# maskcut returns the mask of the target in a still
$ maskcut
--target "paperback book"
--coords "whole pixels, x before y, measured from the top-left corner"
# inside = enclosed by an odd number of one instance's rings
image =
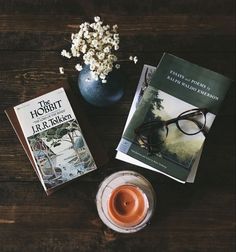
[[[156,69],[156,67],[149,65],[144,64],[141,75],[138,83],[133,101],[130,109],[124,129],[125,130],[129,123],[140,102],[143,95],[146,89],[150,83],[152,76]],[[116,157],[116,159],[135,165],[161,173],[174,179],[176,179],[175,178],[148,165],[124,153],[117,150]],[[201,156],[203,147],[202,147],[198,154],[196,159],[190,172],[188,177],[187,178],[186,182],[191,183],[193,183],[195,179],[198,166]]]
[[[117,148],[117,158],[164,174],[182,183],[195,181],[194,180],[204,142],[210,129],[221,104],[232,81],[219,74],[196,65],[169,54],[164,54],[159,64],[156,69],[152,67],[144,67],[140,81],[132,107],[122,138]],[[144,73],[149,69],[151,77]],[[150,78],[150,84],[147,83]]]
[[[61,87],[16,106],[11,109],[5,111],[12,124],[39,178],[46,193],[49,194],[62,185],[89,172],[93,171],[97,169],[97,165],[91,151],[85,138],[84,133],[73,110],[64,87]],[[93,144],[95,144],[95,139]],[[99,164],[101,163],[99,159]]]

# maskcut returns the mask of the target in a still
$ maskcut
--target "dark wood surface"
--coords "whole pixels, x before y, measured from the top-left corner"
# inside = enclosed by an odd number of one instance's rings
[[[235,4],[233,0],[198,0],[142,1],[138,0],[104,1],[75,0],[61,1],[0,0],[0,251],[106,251],[158,251],[162,252],[183,251],[235,251],[235,85],[232,85],[209,134],[200,163],[195,184],[182,185],[163,176],[119,161],[114,159],[115,151],[125,123],[142,67],[144,63],[156,65],[165,51],[235,79]],[[91,18],[99,14],[107,24],[119,24],[121,39],[120,57],[132,54],[138,55],[140,60],[138,65],[127,64],[123,66],[129,78],[125,95],[121,101],[113,107],[102,109],[92,107],[85,103],[85,112],[110,157],[109,163],[97,171],[82,177],[49,197],[47,197],[7,119],[3,111],[7,107],[15,105],[33,97],[37,92],[65,79],[75,83],[77,74],[73,69],[74,63],[65,61],[60,55],[60,50],[68,46],[66,40],[81,22]],[[138,171],[149,179],[156,190],[158,202],[156,212],[148,227],[137,233],[128,235],[115,233],[107,228],[98,217],[95,204],[95,197],[99,184],[108,174],[123,169],[130,169]],[[62,65],[66,67],[67,75],[60,75],[57,68]]]

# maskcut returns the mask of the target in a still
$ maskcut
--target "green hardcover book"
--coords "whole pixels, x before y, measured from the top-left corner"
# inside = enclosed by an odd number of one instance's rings
[[[154,169],[178,181],[185,183],[188,176],[197,158],[221,104],[229,88],[232,81],[224,76],[179,58],[170,54],[165,53],[162,58],[135,112],[126,129],[118,146],[117,150],[125,154],[150,166]]]

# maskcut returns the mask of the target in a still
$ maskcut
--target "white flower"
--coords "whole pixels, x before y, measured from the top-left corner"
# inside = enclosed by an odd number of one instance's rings
[[[83,59],[84,61],[89,60],[89,54],[87,53],[83,55]]]
[[[59,67],[59,70],[60,74],[64,74],[64,68],[63,67]]]
[[[76,50],[78,49],[73,45],[72,44],[71,50],[72,56],[75,57],[80,57],[80,53]]]
[[[94,19],[95,22],[99,22],[100,21],[100,17],[99,16],[95,16]]]
[[[99,77],[103,80],[106,78],[106,75],[102,73],[101,73]]]
[[[108,37],[106,36],[102,39],[102,43],[106,44],[108,41]]]
[[[98,33],[97,32],[93,32],[92,35],[95,39],[98,35]]]
[[[118,69],[120,68],[120,64],[115,64],[115,68]]]
[[[103,51],[106,53],[109,53],[110,51],[110,47],[108,46],[106,47],[105,47]]]
[[[102,83],[107,83],[107,80],[106,79],[102,79]]]
[[[90,27],[94,29],[95,25],[95,23],[91,23],[90,26]]]
[[[95,39],[94,40],[93,39],[91,43],[95,48],[98,44],[98,41]]]
[[[103,53],[99,53],[98,55],[98,59],[101,60],[103,60],[105,56],[105,54]]]
[[[135,64],[139,61],[138,60],[137,56],[134,56],[133,60]]]
[[[112,44],[113,43],[113,39],[110,37],[108,37],[107,42]]]
[[[71,58],[71,54],[65,50],[62,50],[61,53],[62,56],[69,58]]]
[[[75,39],[75,34],[73,32],[71,35],[71,40]]]
[[[88,30],[87,29],[84,33],[84,38],[90,38],[90,35]]]
[[[119,38],[119,34],[114,34],[114,36],[113,36],[115,40],[118,40]]]
[[[136,64],[138,61],[138,57],[136,56],[129,56],[129,60],[134,62]]]
[[[116,32],[118,28],[118,25],[116,24],[114,25],[113,26],[113,31]]]
[[[90,64],[89,60],[85,60],[84,62],[86,65]]]
[[[84,53],[86,53],[87,47],[87,45],[83,45],[81,48],[81,52]]]
[[[119,46],[116,44],[115,43],[114,49],[117,50],[119,49]]]
[[[90,69],[91,71],[95,70],[95,65],[90,65]]]
[[[78,62],[90,65],[91,77],[96,80],[101,79],[104,84],[106,81],[107,75],[111,72],[113,68],[120,69],[120,64],[115,64],[118,60],[117,56],[113,53],[119,50],[119,43],[120,42],[118,30],[118,25],[116,24],[112,26],[104,25],[99,16],[94,16],[94,22],[90,23],[86,22],[80,24],[78,32],[71,34],[71,45],[70,52],[65,51],[67,50],[62,50],[61,55],[68,58],[77,57],[81,60]],[[137,56],[130,56],[129,59],[135,63],[137,63],[138,59]],[[82,68],[82,64],[76,64],[75,69],[81,72]],[[65,70],[60,69],[60,73]]]
[[[75,68],[77,71],[81,71],[82,70],[82,66],[80,64],[76,64]]]
[[[118,60],[116,56],[113,54],[109,55],[108,54],[108,58],[112,61],[114,62]]]
[[[81,29],[77,34],[79,38],[81,38],[83,34],[83,31]]]

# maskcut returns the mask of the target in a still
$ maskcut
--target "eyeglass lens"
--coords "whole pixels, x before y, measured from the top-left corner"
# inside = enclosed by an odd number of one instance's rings
[[[177,124],[181,131],[186,134],[191,135],[197,134],[199,132],[204,128],[206,121],[206,120],[205,116],[203,112],[198,110],[198,111],[195,112],[189,111],[182,113],[179,117],[179,121],[178,119]]]

